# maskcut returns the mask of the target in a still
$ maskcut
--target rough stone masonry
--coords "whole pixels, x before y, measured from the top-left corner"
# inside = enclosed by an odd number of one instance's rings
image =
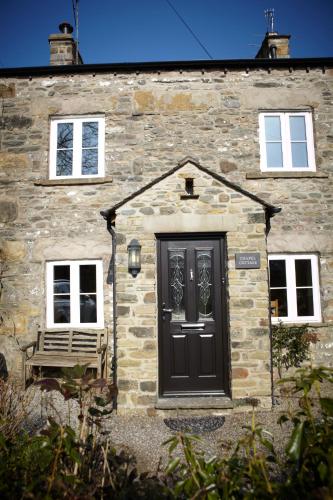
[[[18,373],[21,367],[19,346],[35,338],[37,325],[45,325],[45,263],[51,260],[95,258],[104,260],[104,322],[112,327],[112,286],[106,283],[111,254],[111,239],[99,211],[113,206],[168,171],[189,155],[210,171],[221,175],[269,203],[283,209],[271,221],[266,245],[266,222],[262,207],[199,173],[191,163],[184,166],[195,179],[200,196],[198,200],[180,201],[178,192],[182,170],[122,207],[116,215],[117,249],[117,316],[120,396],[119,405],[126,409],[153,407],[157,392],[156,257],[153,220],[178,222],[181,215],[201,230],[205,227],[205,217],[227,215],[230,225],[224,227],[228,238],[229,326],[233,398],[258,397],[267,406],[270,395],[269,315],[267,253],[316,253],[319,259],[322,322],[314,325],[320,339],[312,351],[315,363],[332,364],[333,277],[332,206],[333,132],[332,66],[324,69],[320,63],[294,67],[291,59],[290,66],[277,64],[226,69],[222,66],[141,70],[77,71],[72,66],[65,72],[0,73],[1,117],[0,187],[1,191],[0,212],[2,271],[1,307],[2,329],[0,348],[11,372]],[[105,115],[105,177],[98,179],[49,180],[49,138],[51,117],[92,115]],[[307,173],[261,173],[259,163],[258,113],[262,110],[309,110],[313,117],[317,172]],[[132,236],[142,241],[142,269],[135,284],[127,271],[127,246]],[[233,256],[236,249],[260,252],[262,266],[260,270],[235,270]]]

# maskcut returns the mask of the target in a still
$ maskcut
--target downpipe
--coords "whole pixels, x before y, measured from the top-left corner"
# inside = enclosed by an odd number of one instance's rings
[[[114,228],[112,225],[111,220],[106,211],[99,212],[107,223],[107,230],[110,234],[112,238],[112,254],[107,280],[107,284],[113,284],[113,295],[112,299],[113,319],[113,353],[111,363],[111,369],[113,376],[113,381],[116,386],[117,384],[117,342],[116,329],[117,325],[116,310],[116,233]],[[117,410],[117,395],[116,395],[113,402],[114,404],[114,409]]]

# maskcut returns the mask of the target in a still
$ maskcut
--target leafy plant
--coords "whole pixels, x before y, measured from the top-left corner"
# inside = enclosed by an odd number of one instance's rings
[[[310,359],[310,344],[318,342],[317,334],[309,330],[309,328],[307,324],[295,326],[289,326],[285,325],[281,322],[278,324],[272,326],[272,344],[273,366],[277,367],[280,380],[282,377],[282,369],[287,370],[292,367],[300,367],[301,363]]]
[[[63,380],[45,379],[36,383],[45,391],[56,391],[62,394],[65,400],[74,399],[79,402],[78,433],[68,425],[64,425],[49,417],[47,426],[39,436],[30,436],[24,432],[4,434],[0,432],[0,498],[35,498],[40,499],[62,498],[81,499],[104,498],[108,497],[116,499],[163,498],[166,489],[163,483],[158,477],[151,474],[139,474],[136,469],[135,458],[127,455],[123,452],[117,453],[102,433],[101,423],[112,411],[112,403],[116,390],[115,386],[102,379],[93,380],[91,375],[85,372],[87,367],[78,365],[69,370],[65,370]]]
[[[194,445],[200,443],[200,439],[195,436],[187,436],[180,433],[163,443],[169,445],[170,460],[165,473],[173,478],[174,483],[171,491],[175,498],[186,498],[211,500],[237,498],[273,498],[277,488],[271,480],[270,462],[277,462],[273,445],[268,434],[255,421],[253,413],[251,426],[244,426],[245,432],[238,442],[230,458],[224,459],[213,457],[207,460],[202,451],[196,450]],[[179,457],[173,457],[173,453],[177,446],[181,447],[185,461]]]
[[[176,500],[258,499],[283,500],[287,498],[312,500],[317,499],[330,500],[333,496],[333,399],[322,394],[322,384],[333,384],[333,368],[305,368],[297,370],[293,376],[279,382],[299,398],[299,407],[288,411],[279,418],[280,425],[290,422],[293,427],[282,461],[275,452],[271,435],[258,424],[253,413],[251,424],[245,427],[242,435],[227,458],[213,457],[207,459],[200,449],[200,438],[179,433],[165,442],[169,447],[169,462],[165,472],[138,474],[135,457],[116,451],[102,432],[101,423],[112,409],[112,394],[115,388],[108,389],[101,381],[94,381],[86,373],[85,367],[77,367],[67,373],[64,381],[48,379],[38,384],[45,390],[57,390],[67,399],[76,398],[80,406],[79,433],[68,425],[62,425],[50,417],[40,436],[30,436],[23,432],[5,434],[0,432],[0,496],[5,499],[22,498],[51,499],[55,498],[135,500],[139,498]]]
[[[283,414],[279,420],[280,424],[290,421],[294,427],[285,450],[287,460],[281,461],[275,452],[271,436],[256,423],[253,413],[251,426],[244,426],[245,431],[237,443],[231,457],[224,459],[212,458],[207,461],[201,451],[196,451],[194,445],[198,443],[198,438],[178,434],[168,440],[170,459],[166,472],[171,495],[175,498],[185,498],[210,500],[221,499],[274,499],[283,500],[287,498],[302,499],[331,499],[333,495],[333,398],[321,396],[321,386],[324,381],[330,385],[333,381],[333,370],[328,368],[306,368],[297,370],[296,375],[280,382],[291,386],[291,391],[299,396],[299,409]],[[180,446],[184,457],[174,456],[174,450]]]
[[[306,498],[324,498],[325,494],[329,498],[329,494],[333,495],[333,398],[321,396],[321,385],[324,381],[328,384],[333,384],[333,369],[320,367],[318,368],[305,368],[297,370],[295,376],[281,380],[281,384],[293,384],[292,391],[295,395],[301,393],[299,401],[300,408],[295,411],[290,411],[288,415],[282,415],[278,421],[282,424],[290,420],[294,427],[286,449],[288,460],[287,466],[289,471],[288,478],[286,485],[288,489],[296,492]]]
[[[63,395],[65,400],[73,399],[79,402],[79,413],[80,429],[85,425],[100,425],[101,419],[111,414],[113,400],[117,393],[117,387],[113,384],[109,384],[106,379],[94,379],[92,374],[87,372],[88,365],[77,365],[72,368],[66,368],[62,369],[62,379],[58,380],[53,378],[46,378],[34,383],[40,387],[42,391],[56,391]],[[100,391],[99,395],[96,394],[96,390]]]
[[[205,460],[203,453],[194,450],[194,443],[201,440],[195,436],[188,436],[178,432],[176,435],[163,443],[165,445],[169,444],[169,451],[170,459],[166,470],[166,474],[171,480],[173,498],[199,498],[213,500],[220,498],[216,482],[219,468],[219,461],[214,457],[209,460]],[[181,447],[185,460],[182,462],[180,457],[173,457],[173,452],[177,446]]]

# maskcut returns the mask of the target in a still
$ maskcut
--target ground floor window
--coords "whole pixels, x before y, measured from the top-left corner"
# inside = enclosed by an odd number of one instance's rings
[[[318,259],[316,255],[302,254],[277,254],[269,256],[270,289],[271,299],[272,322],[276,322],[280,320],[287,322],[298,322],[321,321],[319,281],[318,263]]]
[[[48,262],[46,268],[47,310],[47,327],[103,327],[103,270],[102,261],[92,260],[86,260],[82,261],[62,261]]]

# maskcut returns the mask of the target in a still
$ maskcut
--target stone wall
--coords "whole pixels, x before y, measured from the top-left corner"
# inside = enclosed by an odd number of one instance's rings
[[[119,405],[124,410],[154,407],[157,398],[158,378],[158,361],[157,288],[156,233],[169,233],[171,226],[174,233],[184,233],[184,227],[184,219],[193,223],[185,226],[202,234],[210,230],[206,222],[214,218],[215,231],[227,234],[228,263],[227,267],[229,320],[231,355],[232,398],[257,397],[263,406],[270,403],[270,363],[266,237],[265,211],[262,205],[224,185],[188,162],[173,174],[162,180],[118,209],[116,213],[116,227],[117,237],[122,243],[117,246],[117,329]],[[127,246],[133,238],[139,239],[142,246],[142,271],[135,279],[128,273],[127,266],[128,259]],[[235,254],[239,252],[261,252],[261,269],[235,269]],[[199,195],[199,199],[183,199],[185,180],[189,177],[194,179],[194,193]]]
[[[332,183],[333,137],[332,88],[333,70],[311,69],[235,70],[228,72],[221,70],[168,71],[118,74],[98,73],[9,78],[0,81],[2,127],[0,131],[0,181],[1,199],[0,222],[3,254],[5,258],[1,308],[8,312],[0,343],[10,368],[19,369],[17,340],[22,343],[34,337],[37,324],[43,322],[45,306],[45,287],[44,280],[45,260],[52,258],[83,258],[87,256],[104,259],[106,274],[111,252],[111,240],[98,211],[112,206],[174,166],[186,156],[191,155],[207,168],[223,175],[272,204],[282,207],[282,212],[273,219],[268,241],[268,251],[318,252],[320,261],[323,325],[322,351],[317,345],[318,360],[332,363],[333,278],[332,217]],[[44,183],[48,178],[49,130],[50,115],[84,115],[90,113],[104,113],[106,122],[106,182],[83,184],[79,182]],[[273,177],[259,173],[258,113],[260,109],[304,109],[313,111],[317,170],[313,175],[277,175]],[[111,287],[105,284],[105,321],[111,323]],[[154,302],[145,302],[153,291],[143,289],[143,311],[153,311]],[[147,263],[147,277],[153,278],[154,263]],[[118,271],[126,274],[126,265],[124,261]],[[126,314],[118,318],[126,322]],[[148,338],[140,342],[154,342]],[[146,380],[152,381],[150,373]]]

